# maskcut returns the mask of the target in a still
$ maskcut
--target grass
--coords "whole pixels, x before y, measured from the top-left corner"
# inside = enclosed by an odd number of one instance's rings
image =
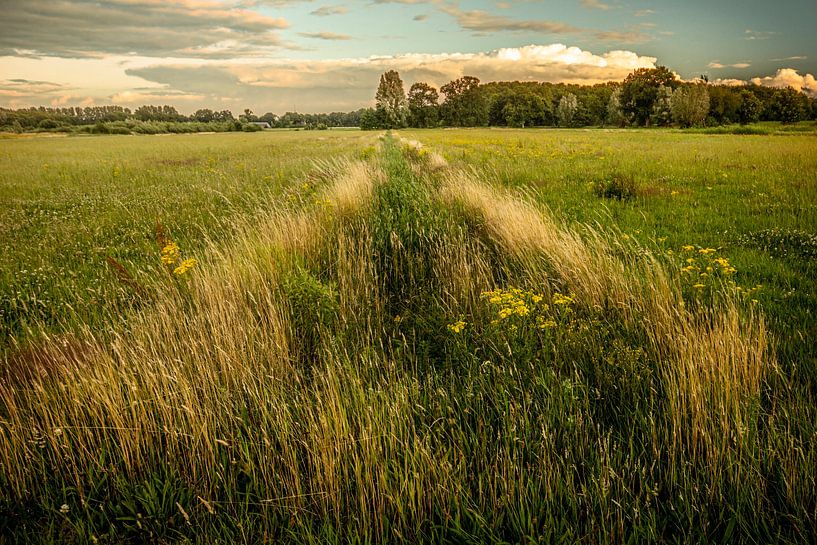
[[[301,132],[255,135],[233,134],[147,137],[28,138],[4,141],[0,155],[0,225],[5,226],[0,232],[0,346],[35,333],[43,323],[50,331],[71,330],[87,325],[97,328],[106,327],[134,303],[132,290],[106,262],[108,256],[124,266],[141,283],[157,274],[155,230],[158,221],[185,251],[197,253],[206,247],[206,240],[223,241],[232,237],[232,218],[248,218],[277,199],[296,198],[293,183],[312,183],[307,176],[314,163],[327,157],[353,157],[372,145],[375,136],[358,133],[328,131],[319,137]]]
[[[295,180],[309,172],[309,184],[289,182],[264,203],[217,218],[226,236],[209,235],[180,244],[185,254],[202,257],[201,264],[173,281],[158,273],[141,277],[150,295],[111,325],[91,322],[62,336],[46,321],[28,349],[7,351],[0,386],[0,529],[8,541],[71,542],[413,543],[812,542],[817,534],[816,464],[817,412],[807,346],[790,348],[766,298],[755,304],[736,287],[755,279],[720,233],[686,220],[704,215],[693,196],[702,189],[678,172],[696,172],[702,155],[716,145],[744,162],[754,157],[740,138],[651,131],[424,131],[383,139],[376,149],[367,148],[374,136],[334,141],[340,160],[292,168]],[[637,182],[636,196],[628,201],[595,196],[592,182],[607,171],[589,167],[600,159],[566,151],[591,147],[593,139]],[[758,164],[787,185],[790,170],[810,171],[809,136],[774,137],[791,160]],[[673,161],[665,163],[668,195],[644,191],[660,144]],[[808,249],[813,225],[802,221],[784,243]],[[765,233],[738,247],[765,253],[775,233]],[[696,266],[720,267],[705,277],[682,269],[692,257]],[[663,208],[662,232],[663,242],[646,229]],[[302,140],[302,154],[328,155],[315,141]],[[241,136],[248,152],[266,139],[287,136]],[[750,217],[735,216],[731,224],[761,229]],[[780,259],[805,259],[811,254],[786,250]],[[780,269],[799,276],[796,262],[781,261]],[[721,191],[740,192],[740,184],[724,181]],[[725,199],[708,214],[737,205]],[[781,216],[778,226],[787,229],[795,220]],[[550,160],[553,146],[566,154]]]

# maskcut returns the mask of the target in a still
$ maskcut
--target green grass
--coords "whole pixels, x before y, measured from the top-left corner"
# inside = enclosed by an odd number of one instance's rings
[[[33,334],[44,325],[48,331],[70,331],[84,324],[105,328],[133,303],[133,290],[105,263],[108,256],[125,266],[140,283],[150,283],[150,278],[160,273],[155,234],[158,221],[186,252],[206,261],[207,256],[199,255],[208,239],[223,241],[232,237],[231,219],[241,216],[249,220],[252,213],[270,207],[275,199],[288,197],[295,184],[311,183],[307,175],[317,160],[355,157],[376,140],[373,134],[327,131],[318,136],[304,132],[250,134],[176,135],[145,137],[22,138],[4,140],[0,153],[0,276],[0,346]]]
[[[814,190],[813,136],[713,136],[664,131],[461,131],[413,131],[422,144],[387,137],[373,149],[375,134],[345,133],[336,140],[286,133],[186,137],[60,140],[63,150],[88,158],[91,144],[120,147],[122,157],[140,153],[133,170],[159,150],[175,159],[218,149],[235,161],[222,165],[225,180],[241,180],[243,160],[276,148],[283,179],[269,192],[252,176],[229,195],[244,205],[206,211],[205,200],[185,200],[170,208],[127,207],[146,214],[161,210],[214,219],[173,223],[170,233],[201,264],[177,279],[161,273],[150,217],[130,244],[142,248],[146,296],[135,294],[122,316],[71,316],[72,337],[49,335],[67,323],[31,320],[45,329],[25,351],[7,350],[0,375],[0,533],[7,542],[198,543],[616,543],[645,542],[703,543],[812,542],[817,536],[817,402],[810,341],[787,338],[781,319],[805,333],[813,322],[775,315],[775,304],[803,313],[814,307],[813,292],[798,307],[790,298],[774,304],[774,287],[743,297],[732,282],[750,287],[759,277],[750,260],[760,260],[764,274],[809,283],[815,218],[779,206],[776,219],[749,213],[775,187],[779,203],[807,203]],[[692,255],[703,265],[725,256],[739,271],[693,278],[680,270]],[[597,188],[632,178],[637,185],[634,198],[608,199]],[[42,153],[53,142],[18,141],[17,155]],[[65,268],[87,266],[47,240]],[[719,190],[712,198],[704,179],[714,170]],[[750,179],[748,188],[735,179],[738,167]],[[206,189],[218,176],[185,186]],[[208,167],[188,165],[189,177]]]
[[[535,193],[536,198],[569,223],[587,223],[619,231],[657,249],[677,251],[686,244],[717,248],[739,269],[735,281],[744,287],[764,286],[755,294],[779,337],[781,361],[788,367],[796,365],[817,383],[817,338],[812,327],[817,320],[817,260],[800,252],[780,253],[772,240],[763,245],[744,243],[771,229],[779,231],[781,245],[792,232],[817,233],[817,140],[814,133],[768,136],[703,135],[661,130],[555,130],[527,131],[490,129],[403,132],[406,137],[417,138],[458,166],[475,167],[486,177],[502,185]],[[622,201],[596,197],[594,186],[622,175],[633,179],[638,190],[635,198]]]

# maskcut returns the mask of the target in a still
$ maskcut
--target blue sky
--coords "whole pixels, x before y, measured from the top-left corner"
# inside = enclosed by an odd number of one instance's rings
[[[280,112],[296,107],[302,111],[351,109],[370,104],[379,73],[392,68],[400,70],[408,84],[420,79],[438,85],[468,72],[484,80],[509,79],[590,83],[621,79],[634,68],[664,64],[686,79],[705,74],[712,80],[753,81],[767,85],[791,85],[816,94],[817,42],[813,26],[817,16],[816,0],[676,1],[595,0],[533,1],[368,0],[364,1],[282,0],[33,0],[0,0],[0,106],[169,103],[186,112],[201,107]]]

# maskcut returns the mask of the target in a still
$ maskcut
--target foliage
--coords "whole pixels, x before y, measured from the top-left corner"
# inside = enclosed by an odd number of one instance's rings
[[[410,89],[408,95],[408,102],[409,114],[408,123],[410,127],[425,128],[429,128],[437,125],[439,118],[439,107],[438,103],[439,97],[437,90],[433,87],[425,83],[419,82],[413,84]]]
[[[707,88],[704,84],[695,84],[680,86],[673,92],[670,101],[672,120],[681,127],[689,127],[701,125],[703,124],[710,110],[710,100]]]
[[[596,196],[609,199],[621,200],[629,200],[633,198],[637,195],[637,185],[633,176],[628,173],[613,173],[598,179],[593,182],[593,191]]]
[[[673,73],[665,67],[659,66],[653,69],[647,68],[639,68],[626,77],[621,87],[621,95],[620,99],[623,112],[635,124],[641,126],[649,124],[655,105],[658,100],[661,87],[675,88],[678,83]]]
[[[382,112],[382,116],[384,123],[383,128],[400,128],[406,125],[406,97],[402,81],[397,71],[391,70],[381,75],[380,82],[375,96],[376,102],[376,109]]]
[[[578,108],[578,102],[576,97],[573,93],[569,93],[560,98],[556,112],[559,126],[565,127],[569,127],[573,126]]]

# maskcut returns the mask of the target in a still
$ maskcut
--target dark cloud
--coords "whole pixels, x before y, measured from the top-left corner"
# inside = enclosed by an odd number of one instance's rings
[[[23,2],[0,0],[0,55],[18,55],[22,52],[59,57],[98,57],[109,54],[135,54],[144,56],[219,57],[262,54],[283,45],[275,31],[289,26],[284,19],[266,16],[233,3],[216,2],[211,0],[108,0],[101,2],[90,0],[27,0]]]

